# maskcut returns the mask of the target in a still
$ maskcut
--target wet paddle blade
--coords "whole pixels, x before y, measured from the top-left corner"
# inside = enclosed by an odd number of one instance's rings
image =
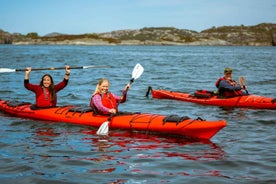
[[[109,129],[109,125],[108,127],[109,121],[107,121],[103,123],[102,124],[99,128],[96,133],[98,135],[102,135],[105,136],[103,135],[108,135]]]
[[[5,68],[0,68],[0,73],[14,72],[15,72],[15,69]]]
[[[139,78],[142,74],[144,70],[143,66],[138,63],[137,63],[134,68],[132,72],[132,78],[135,79]]]

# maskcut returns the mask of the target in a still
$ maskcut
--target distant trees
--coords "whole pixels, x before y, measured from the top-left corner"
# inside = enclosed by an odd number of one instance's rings
[[[35,32],[31,32],[26,35],[26,36],[30,38],[35,39],[39,38],[39,35]]]

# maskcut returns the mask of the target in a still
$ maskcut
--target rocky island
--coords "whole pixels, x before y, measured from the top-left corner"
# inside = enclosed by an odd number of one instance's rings
[[[121,30],[104,33],[91,33],[76,35],[53,33],[41,36],[34,32],[28,33],[26,36],[19,33],[9,33],[0,29],[0,44],[29,45],[39,44],[40,45],[216,45],[221,46],[225,45],[234,46],[276,46],[276,24],[268,23],[264,23],[253,26],[246,26],[242,25],[238,26],[230,26],[214,27],[198,32],[192,30],[173,28],[175,27],[147,27],[135,30]]]

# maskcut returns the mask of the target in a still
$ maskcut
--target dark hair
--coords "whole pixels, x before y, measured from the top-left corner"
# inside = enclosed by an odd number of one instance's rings
[[[49,91],[51,95],[51,100],[53,103],[56,98],[56,93],[54,87],[54,82],[52,76],[49,74],[44,74],[41,79],[40,86],[43,87],[45,87],[43,85],[43,81],[44,77],[48,76],[50,78],[51,82],[50,86],[49,87]]]

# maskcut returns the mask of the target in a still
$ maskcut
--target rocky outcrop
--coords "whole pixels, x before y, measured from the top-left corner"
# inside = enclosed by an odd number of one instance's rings
[[[199,32],[183,29],[179,29],[171,27],[158,27],[160,28],[151,27],[149,28],[145,28],[138,30],[122,30],[99,34],[101,37],[108,38],[113,38],[120,41],[120,44],[124,44],[131,43],[134,41],[140,45],[214,45],[212,44],[219,45],[223,45],[228,44],[222,40],[214,38],[201,38]]]
[[[272,33],[272,46],[276,46],[276,33]]]
[[[49,34],[45,36],[39,36],[35,33],[28,33],[26,36],[18,34],[10,34],[0,30],[0,43],[5,44],[43,44],[66,45],[230,45],[253,46],[276,46],[276,24],[264,23],[253,26],[231,26],[213,27],[200,32],[184,29],[179,29],[171,27],[149,27],[136,30],[121,30],[98,34],[92,33],[94,34],[69,35],[57,33]]]
[[[273,35],[276,34],[276,24],[267,24],[263,23],[255,26],[226,26],[215,28],[208,29],[201,32],[201,36],[209,38],[215,38],[224,40],[232,45],[240,45],[261,46],[271,46],[273,41]]]
[[[0,44],[11,44],[12,42],[12,34],[11,36],[8,32],[4,32],[3,30],[0,30]]]

